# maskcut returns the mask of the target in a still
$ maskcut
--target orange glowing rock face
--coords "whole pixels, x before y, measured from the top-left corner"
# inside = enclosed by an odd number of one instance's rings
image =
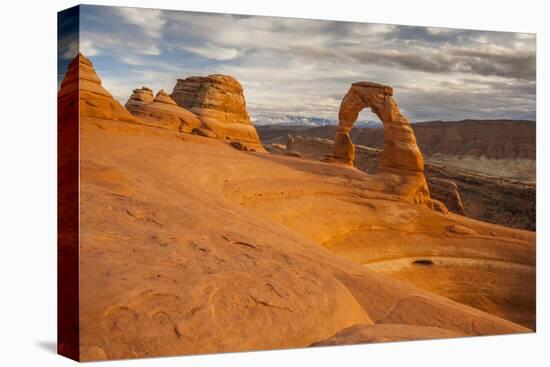
[[[425,163],[409,121],[398,109],[391,87],[369,82],[353,83],[341,102],[335,139],[282,136],[288,145],[266,143],[249,116],[243,85],[234,77],[220,74],[176,79],[172,94],[143,87],[130,91],[125,107],[105,89],[91,59],[79,52],[68,66],[58,93],[59,169],[59,354],[82,361],[181,355],[533,332],[535,325],[535,232],[479,221],[455,212],[468,210],[458,194],[460,187],[450,180],[436,180],[439,198],[453,205],[448,209],[429,192],[425,171],[432,163]],[[354,144],[350,136],[362,108],[370,108],[383,122],[384,135],[382,151]],[[359,157],[378,158],[376,175],[359,168]]]
[[[62,101],[67,100],[71,100],[76,93],[79,99],[79,112],[80,116],[117,120],[117,121],[138,122],[119,102],[115,100],[109,92],[102,87],[100,79],[94,69],[92,62],[81,53],[77,53],[79,54],[71,61],[58,93],[58,100]]]
[[[205,126],[212,131],[221,139],[238,141],[257,151],[264,151],[255,128],[250,119],[247,109],[242,86],[236,79],[227,75],[216,74],[205,77],[190,77],[178,80],[171,95],[178,105],[196,113]]]
[[[339,129],[336,135],[332,154],[327,156],[326,160],[339,162],[348,165],[352,165],[355,158],[355,148],[349,134],[361,110],[368,107],[379,117],[383,124],[384,132],[384,146],[379,164],[380,174],[400,176],[405,182],[395,189],[396,194],[408,196],[418,203],[427,203],[430,207],[444,212],[448,211],[443,204],[430,198],[428,187],[424,175],[424,163],[422,155],[418,147],[414,133],[407,118],[401,114],[398,106],[392,97],[393,91],[392,87],[370,82],[355,82],[342,100],[338,114],[339,122]]]
[[[145,87],[142,88],[134,90],[132,95],[125,106],[132,114],[140,118],[143,123],[158,127],[181,132],[190,132],[195,128],[201,128],[201,122],[197,116],[191,112],[177,105],[164,90],[160,90],[154,99],[152,90]]]

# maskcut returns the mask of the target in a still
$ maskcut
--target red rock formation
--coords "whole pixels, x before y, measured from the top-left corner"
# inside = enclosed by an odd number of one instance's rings
[[[126,101],[125,107],[131,112],[133,110],[137,110],[143,107],[143,105],[149,104],[153,102],[154,98],[152,89],[145,87],[134,89],[132,94],[127,102]]]
[[[187,109],[196,114],[205,126],[212,131],[221,139],[233,141],[238,141],[247,146],[249,150],[265,151],[260,142],[259,137],[252,123],[248,114],[242,86],[235,78],[225,75],[215,74],[204,77],[193,76],[185,79],[178,79],[171,96],[178,105]]]
[[[217,138],[217,135],[212,131],[205,128],[194,128],[191,133],[195,135],[197,135],[210,138]]]
[[[358,117],[359,112],[365,108],[370,108],[380,119],[383,123],[384,129],[384,144],[379,167],[381,174],[397,175],[403,178],[400,183],[400,178],[392,177],[389,182],[396,194],[409,197],[416,202],[424,202],[441,211],[445,211],[439,202],[435,203],[430,199],[427,185],[424,175],[424,163],[422,155],[417,145],[414,133],[407,118],[401,114],[398,106],[392,97],[393,91],[392,87],[370,82],[355,82],[351,87],[341,102],[339,113],[339,129],[336,136],[332,155],[327,156],[326,160],[338,162],[353,166],[355,148],[350,138],[349,133]]]
[[[361,110],[368,107],[380,118],[384,125],[384,146],[380,165],[381,169],[387,168],[417,172],[422,172],[424,168],[423,158],[417,145],[415,136],[407,118],[401,114],[398,106],[392,97],[394,91],[391,87],[369,82],[356,82],[352,86],[342,101],[339,113],[339,130],[337,137],[342,134],[348,134],[355,122]],[[348,156],[337,154],[340,147],[336,138],[335,149],[335,158],[347,160]],[[348,144],[352,144],[350,139]]]
[[[131,113],[142,120],[144,124],[151,126],[189,133],[194,129],[201,126],[201,122],[195,114],[177,105],[164,90],[160,90],[154,99],[152,90],[146,87],[134,90],[132,95],[127,102],[125,106]]]
[[[433,177],[429,177],[428,181],[432,198],[436,199],[444,203],[447,208],[451,211],[458,214],[465,215],[465,211],[464,206],[462,202],[461,197],[458,191],[458,187],[456,183],[450,180]]]
[[[102,87],[101,80],[97,75],[93,67],[93,63],[80,52],[70,63],[58,93],[58,103],[60,114],[60,119],[63,119],[63,114],[75,108],[74,101],[79,100],[79,113],[81,117],[84,116],[103,119],[117,120],[136,123],[139,121],[133,116],[117,101],[112,96],[109,92]]]

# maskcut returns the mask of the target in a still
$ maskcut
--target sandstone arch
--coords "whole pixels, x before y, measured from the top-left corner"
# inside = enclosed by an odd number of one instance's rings
[[[418,147],[414,133],[407,118],[401,112],[393,97],[393,88],[388,86],[376,83],[362,81],[353,83],[341,103],[339,111],[339,129],[336,134],[332,155],[327,156],[325,160],[352,165],[355,157],[355,148],[349,134],[358,116],[359,112],[365,108],[369,108],[382,120],[384,131],[384,144],[379,166],[380,174],[386,177],[383,181],[390,183],[387,189],[401,196],[411,198],[414,202],[425,203],[442,211],[446,211],[443,204],[431,199],[424,174],[424,163],[422,155]]]
[[[345,163],[352,164],[354,147],[349,134],[358,116],[359,112],[365,108],[370,108],[382,121],[384,129],[384,145],[379,169],[402,170],[416,172],[424,172],[424,162],[420,151],[417,145],[415,136],[408,120],[400,111],[398,106],[393,98],[393,90],[390,86],[369,82],[358,82],[353,84],[341,102],[339,113],[339,130],[336,136],[333,153],[335,158]]]

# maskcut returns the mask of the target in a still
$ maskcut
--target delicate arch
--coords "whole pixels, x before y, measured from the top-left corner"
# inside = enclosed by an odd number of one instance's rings
[[[379,165],[381,170],[393,169],[417,172],[424,172],[424,162],[416,141],[414,133],[407,118],[401,114],[399,108],[392,97],[393,91],[392,87],[370,82],[354,82],[341,102],[339,113],[339,129],[336,135],[333,151],[333,158],[348,164],[353,164],[354,154],[354,146],[349,136],[350,132],[358,117],[360,111],[369,107],[382,121],[384,129],[384,143],[382,157]]]

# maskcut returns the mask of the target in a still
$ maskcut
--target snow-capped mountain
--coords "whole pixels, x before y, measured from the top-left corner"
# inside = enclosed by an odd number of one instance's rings
[[[315,127],[331,125],[337,125],[338,121],[335,119],[330,119],[318,117],[297,116],[291,115],[287,115],[283,116],[252,116],[253,124],[260,126],[270,125],[287,126],[292,126]],[[377,128],[382,126],[382,123],[378,121],[363,120],[355,122],[355,126],[366,128]]]

